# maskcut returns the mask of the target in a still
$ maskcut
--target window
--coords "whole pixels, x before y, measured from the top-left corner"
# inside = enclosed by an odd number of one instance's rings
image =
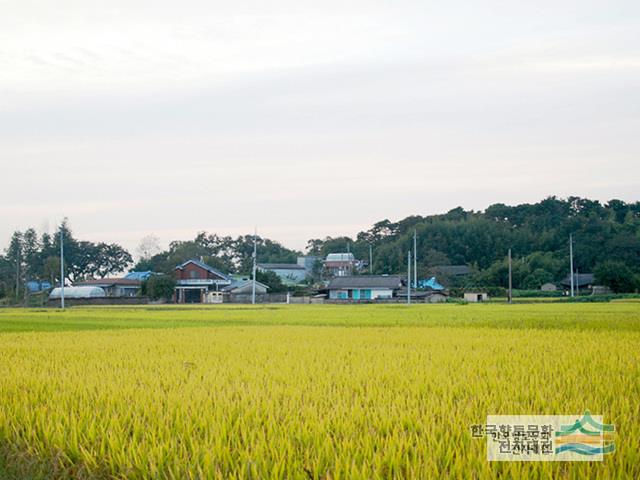
[[[190,273],[190,278],[193,279],[199,279],[200,277],[199,272],[195,270],[192,270]]]

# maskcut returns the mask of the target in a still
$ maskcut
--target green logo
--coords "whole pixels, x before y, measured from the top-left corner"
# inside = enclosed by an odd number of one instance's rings
[[[586,456],[591,456],[611,453],[615,451],[615,445],[613,440],[613,436],[615,431],[615,426],[611,424],[602,424],[595,420],[587,409],[581,419],[577,419],[573,424],[565,425],[561,425],[561,429],[555,432],[555,453],[572,452]]]

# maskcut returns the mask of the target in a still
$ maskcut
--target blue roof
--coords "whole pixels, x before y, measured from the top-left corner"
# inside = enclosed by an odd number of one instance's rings
[[[445,289],[437,280],[435,276],[433,277],[432,277],[427,280],[421,280],[417,283],[421,288],[425,288],[430,289],[436,291],[441,291]]]
[[[153,273],[152,271],[132,271],[127,274],[123,277],[126,279],[136,280],[141,281],[147,280]]]
[[[52,287],[51,283],[47,281],[39,281],[36,280],[32,281],[28,281],[27,284],[27,288],[30,293],[37,293],[42,291],[51,289]]]

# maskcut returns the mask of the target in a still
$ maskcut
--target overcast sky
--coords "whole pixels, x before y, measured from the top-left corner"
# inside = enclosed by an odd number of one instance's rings
[[[165,246],[171,239],[189,239],[199,230],[235,235],[254,230],[294,248],[303,248],[308,238],[327,235],[354,234],[379,220],[444,212],[456,206],[481,210],[493,203],[534,202],[552,194],[637,201],[640,193],[640,1],[373,1],[174,1],[0,0],[0,248],[4,248],[13,229],[51,228],[66,215],[79,238],[117,242],[134,251],[142,236],[156,234]]]

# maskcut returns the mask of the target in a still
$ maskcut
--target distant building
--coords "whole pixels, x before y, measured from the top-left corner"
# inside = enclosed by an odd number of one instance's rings
[[[185,262],[175,268],[174,273],[176,281],[175,294],[175,303],[206,303],[209,292],[215,292],[220,291],[225,287],[230,286],[233,282],[231,277],[210,266],[199,260],[193,259]]]
[[[32,294],[44,292],[49,290],[52,288],[52,284],[47,281],[31,280],[26,283],[27,292]]]
[[[428,290],[417,290],[411,289],[411,300],[415,302],[426,303],[439,303],[446,302],[448,298],[448,294],[444,291]],[[407,301],[408,292],[407,288],[403,286],[403,288],[397,291],[396,296],[400,299]]]
[[[574,279],[574,288],[578,291],[591,291],[593,287],[594,283],[594,275],[591,273],[577,273],[573,275]],[[571,276],[567,275],[561,282],[561,284],[566,290],[570,290],[571,286]]]
[[[257,266],[258,270],[265,272],[270,271],[276,274],[284,284],[298,284],[303,282],[311,275],[314,265],[317,260],[317,257],[304,257],[298,257],[297,263],[259,263]]]
[[[365,300],[388,299],[393,298],[402,287],[402,281],[400,276],[390,275],[358,275],[356,276],[338,276],[330,280],[328,285],[329,299],[338,300]]]
[[[605,286],[598,285],[594,285],[592,288],[592,295],[602,295],[609,294],[613,293],[611,289],[609,287]]]
[[[471,292],[465,292],[463,297],[465,301],[472,303],[476,303],[483,302],[488,300],[488,294],[485,292],[473,291],[469,291]]]
[[[362,267],[362,262],[356,260],[352,253],[329,253],[324,262],[324,268],[327,274],[331,276],[347,276],[351,275]]]
[[[558,291],[557,290],[557,286],[553,283],[547,282],[549,283],[544,283],[540,288],[541,291],[550,292]]]
[[[106,292],[101,287],[93,286],[75,286],[73,287],[65,287],[64,292],[65,299],[77,299],[100,298],[106,298]],[[49,296],[49,300],[56,300],[61,298],[61,288],[57,287],[52,290]]]
[[[253,295],[253,281],[248,279],[244,279],[242,280],[236,280],[230,285],[223,288],[222,291],[224,294],[235,295]],[[255,284],[255,291],[256,295],[262,295],[266,294],[269,287],[265,285],[260,282],[256,281]]]
[[[137,280],[122,278],[107,278],[103,279],[92,279],[83,281],[75,282],[73,287],[98,287],[104,290],[107,297],[134,297],[139,294],[141,287],[141,282]]]

